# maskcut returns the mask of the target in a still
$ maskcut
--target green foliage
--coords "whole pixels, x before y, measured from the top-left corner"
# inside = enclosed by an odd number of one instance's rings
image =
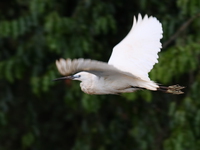
[[[196,14],[200,12],[199,9],[200,5],[200,1],[196,0],[191,0],[193,1],[187,0],[177,0],[177,6],[181,9],[181,13],[183,13],[185,15],[191,15],[191,16]]]
[[[189,150],[187,149],[198,150],[200,146],[200,91],[200,34],[199,30],[200,22],[200,0],[170,0],[165,2],[152,0],[131,1],[109,0],[105,1],[99,0],[72,1],[66,0],[57,1],[39,0],[24,1],[18,0],[1,2],[0,9],[0,112],[0,150],[8,150],[15,149],[32,150],[36,149],[61,150],[67,149],[76,150],[105,150],[109,149],[118,150],[130,149],[147,150]],[[61,82],[52,82],[53,79],[60,76],[55,65],[55,60],[61,58],[76,58],[81,57],[107,61],[111,53],[112,47],[118,43],[129,31],[132,21],[132,16],[139,13],[153,15],[162,22],[164,32],[163,45],[165,46],[159,54],[159,62],[150,73],[151,79],[165,85],[178,84],[186,86],[185,94],[176,96],[163,93],[142,90],[137,92],[119,95],[101,95],[96,96],[84,94],[80,89],[78,82],[65,81]]]
[[[153,79],[154,78],[155,81],[156,79],[164,84],[165,84],[169,83],[172,78],[175,78],[178,82],[178,80],[182,74],[189,72],[193,72],[196,70],[198,70],[200,62],[198,56],[199,58],[200,53],[199,48],[200,50],[200,44],[198,43],[199,42],[194,40],[192,41],[188,41],[183,44],[184,45],[179,45],[172,47],[168,48],[168,50],[164,52],[160,55],[159,64],[157,64],[155,68],[151,73]],[[170,63],[169,61],[170,59]]]

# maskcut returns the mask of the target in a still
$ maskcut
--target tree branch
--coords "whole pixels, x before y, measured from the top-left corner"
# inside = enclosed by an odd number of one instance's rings
[[[163,48],[165,48],[174,40],[178,37],[180,33],[184,31],[191,23],[192,21],[198,17],[200,17],[200,13],[197,14],[189,19],[183,24],[182,25],[177,31],[175,34],[170,37],[168,41],[167,41],[163,44]]]

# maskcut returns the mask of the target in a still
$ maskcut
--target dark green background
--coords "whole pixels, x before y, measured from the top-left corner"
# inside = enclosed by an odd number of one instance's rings
[[[200,0],[137,0],[31,0],[1,0],[0,5],[0,150],[200,150],[200,145]],[[104,61],[108,60],[114,46],[127,34],[131,27],[133,15],[138,15],[138,13],[151,15],[157,17],[163,24],[164,36],[162,40],[163,48],[159,55],[159,62],[150,73],[151,79],[165,85],[179,84],[186,87],[184,95],[172,95],[160,92],[140,91],[119,96],[112,95],[92,96],[83,93],[80,89],[78,81],[51,82],[53,78],[61,77],[55,66],[55,60],[61,58],[89,58]]]

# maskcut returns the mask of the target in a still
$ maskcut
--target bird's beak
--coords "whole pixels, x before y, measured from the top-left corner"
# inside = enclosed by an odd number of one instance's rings
[[[52,81],[64,80],[69,79],[73,80],[74,78],[74,76],[67,76],[65,77],[57,78]]]

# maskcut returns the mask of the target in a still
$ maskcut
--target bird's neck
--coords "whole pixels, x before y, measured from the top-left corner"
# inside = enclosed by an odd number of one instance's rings
[[[97,76],[96,76],[92,74],[91,75],[88,79],[81,82],[80,85],[82,91],[88,94],[94,94],[95,93],[95,89],[94,86],[95,88],[95,83],[97,79]]]

